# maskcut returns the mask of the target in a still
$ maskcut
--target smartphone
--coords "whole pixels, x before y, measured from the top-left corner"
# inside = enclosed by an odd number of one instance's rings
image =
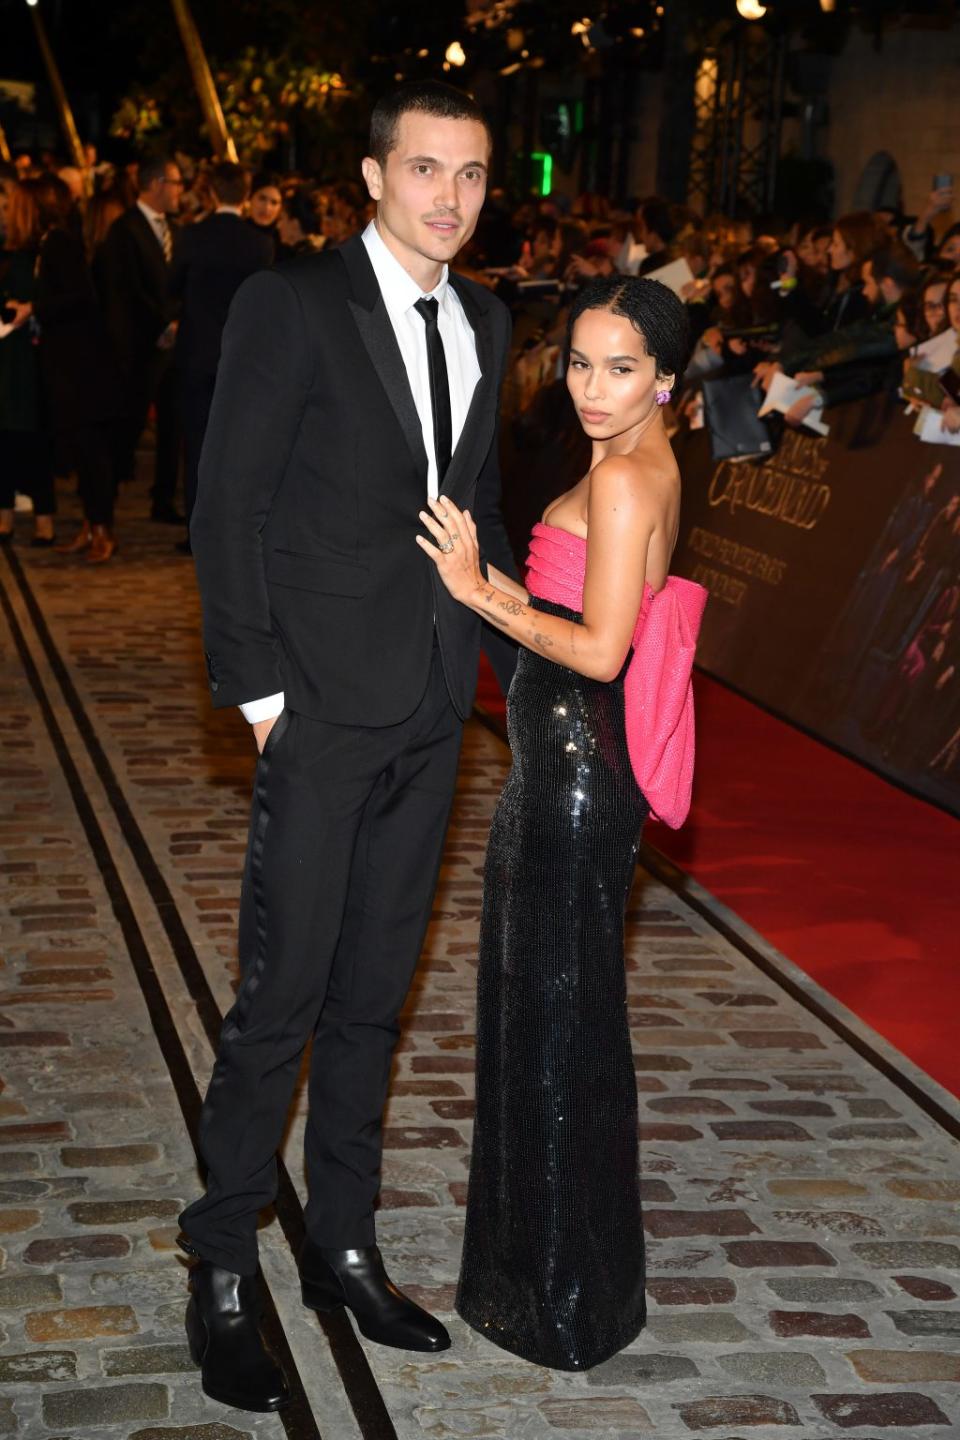
[[[933,190],[938,190],[952,188],[953,184],[953,175],[950,173],[942,173],[933,175]]]
[[[938,377],[939,383],[945,394],[956,404],[960,405],[960,373],[949,368]]]

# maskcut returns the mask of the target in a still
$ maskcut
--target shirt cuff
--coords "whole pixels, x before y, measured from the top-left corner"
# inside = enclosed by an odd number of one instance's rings
[[[251,724],[274,718],[280,714],[284,707],[284,692],[281,691],[267,697],[249,702],[243,703],[239,707],[245,719]]]

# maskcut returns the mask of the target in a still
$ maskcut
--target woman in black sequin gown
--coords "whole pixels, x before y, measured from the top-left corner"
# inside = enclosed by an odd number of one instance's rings
[[[637,1096],[626,1007],[623,936],[625,908],[647,806],[632,772],[624,727],[623,675],[645,587],[664,585],[678,525],[679,479],[659,411],[686,359],[686,316],[680,301],[654,281],[617,279],[595,282],[577,298],[572,313],[568,385],[594,449],[590,474],[552,505],[534,534],[528,592],[494,570],[480,574],[472,520],[444,497],[423,518],[439,545],[424,542],[450,592],[516,638],[522,647],[507,704],[513,765],[493,821],[487,852],[479,963],[477,1031],[477,1103],[457,1312],[484,1337],[527,1360],[561,1370],[585,1370],[614,1354],[636,1336],[645,1321],[643,1237],[639,1193]]]

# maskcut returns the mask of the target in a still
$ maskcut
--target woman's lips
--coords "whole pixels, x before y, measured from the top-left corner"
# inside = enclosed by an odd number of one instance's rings
[[[594,411],[586,409],[581,409],[580,413],[583,419],[588,423],[599,423],[609,418],[609,412],[604,412]]]

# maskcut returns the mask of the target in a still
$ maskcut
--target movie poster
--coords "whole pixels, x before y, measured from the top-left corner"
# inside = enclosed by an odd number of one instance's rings
[[[705,670],[926,797],[960,814],[960,449],[919,443],[910,422],[887,398],[878,397],[828,413],[832,433],[825,437],[787,429],[775,455],[766,461],[711,461],[707,432],[682,432],[675,441],[684,483],[683,526],[673,568],[707,587],[711,597],[704,619],[697,661]]]

